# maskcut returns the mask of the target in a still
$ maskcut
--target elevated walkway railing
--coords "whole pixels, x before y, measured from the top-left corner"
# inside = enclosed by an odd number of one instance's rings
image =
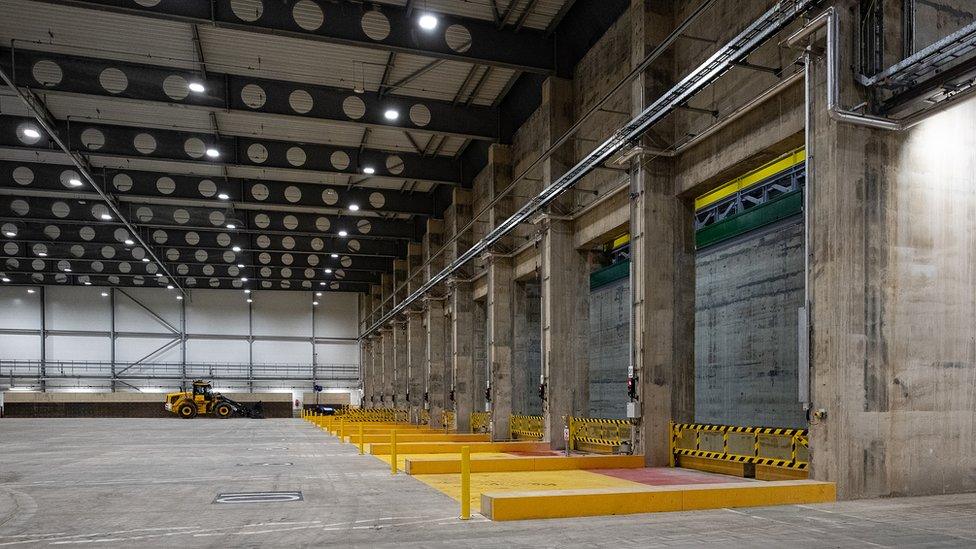
[[[808,433],[806,429],[799,429],[697,424],[672,424],[670,441],[672,466],[677,458],[688,456],[801,470],[805,470],[809,465]]]

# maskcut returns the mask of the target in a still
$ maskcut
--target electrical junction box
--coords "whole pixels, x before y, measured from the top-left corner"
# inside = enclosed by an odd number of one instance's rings
[[[628,419],[635,419],[640,417],[639,403],[635,401],[627,402],[626,414]]]

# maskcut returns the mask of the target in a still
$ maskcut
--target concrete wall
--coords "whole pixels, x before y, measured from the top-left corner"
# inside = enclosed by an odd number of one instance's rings
[[[696,258],[695,395],[695,422],[755,426],[806,428],[806,418],[799,402],[797,388],[797,309],[803,305],[803,225],[796,217],[755,231],[698,252]]]
[[[976,490],[973,466],[976,461],[976,292],[976,134],[972,129],[976,114],[976,101],[970,99],[906,132],[884,132],[835,123],[818,107],[814,128],[814,250],[812,270],[813,309],[813,402],[826,416],[811,422],[814,477],[836,481],[841,498],[933,494]],[[823,65],[818,63],[818,84],[823,82]],[[817,105],[823,105],[823,92],[818,92]]]
[[[589,403],[588,410],[584,415],[597,418],[622,418],[626,417],[628,367],[630,346],[630,284],[629,279],[622,279],[591,291],[589,302],[590,311],[589,322]]]
[[[515,308],[516,312],[514,334],[513,357],[512,412],[518,414],[538,415],[542,413],[542,402],[538,395],[538,388],[541,371],[541,303],[539,281],[516,282]]]

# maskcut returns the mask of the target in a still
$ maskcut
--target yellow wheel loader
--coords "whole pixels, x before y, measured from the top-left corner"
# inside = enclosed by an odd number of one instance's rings
[[[199,415],[212,415],[222,419],[228,418],[235,414],[256,419],[262,418],[262,407],[260,402],[252,407],[245,405],[213,391],[210,382],[199,380],[192,382],[192,390],[166,394],[165,409],[184,419],[191,419]]]

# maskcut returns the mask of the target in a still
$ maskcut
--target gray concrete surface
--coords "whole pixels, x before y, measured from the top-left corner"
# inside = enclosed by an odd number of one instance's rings
[[[649,547],[767,547],[778,543],[792,547],[945,547],[976,546],[976,494],[847,502],[841,504],[503,523],[475,519],[464,524],[454,518],[458,511],[456,502],[404,474],[391,479],[387,466],[374,458],[358,456],[353,449],[301,420],[180,421],[158,419],[0,419],[0,548],[51,545],[186,547],[287,546],[535,547],[578,546]],[[305,501],[289,503],[220,505],[212,502],[219,492],[302,490]]]

